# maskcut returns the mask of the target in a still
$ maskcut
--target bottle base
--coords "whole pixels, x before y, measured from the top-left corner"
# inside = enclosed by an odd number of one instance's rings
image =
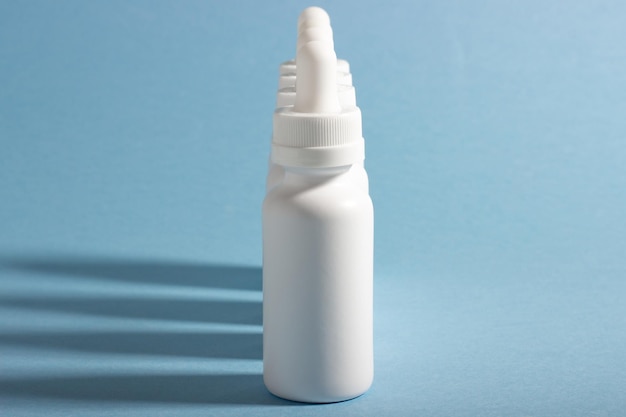
[[[279,398],[295,402],[311,404],[328,404],[349,401],[358,398],[367,392],[371,386],[371,381],[364,389],[356,390],[353,392],[347,393],[343,393],[343,395],[333,395],[326,393],[325,394],[300,391],[294,390],[292,386],[290,390],[277,389],[265,380],[264,382],[267,390],[273,395]]]

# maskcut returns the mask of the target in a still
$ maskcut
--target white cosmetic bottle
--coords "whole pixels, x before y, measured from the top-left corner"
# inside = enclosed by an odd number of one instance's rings
[[[322,36],[318,39],[308,31],[306,42],[300,42],[296,57],[297,68],[295,105],[277,109],[274,115],[274,131],[272,143],[272,162],[284,169],[284,175],[267,193],[263,206],[263,360],[265,385],[273,394],[290,400],[319,403],[342,401],[362,395],[370,386],[373,378],[373,210],[371,200],[362,179],[364,146],[361,129],[361,113],[357,106],[342,108],[339,102],[337,84],[337,61],[332,42]],[[313,16],[316,25],[330,25],[326,12],[318,8],[308,8],[300,17]]]

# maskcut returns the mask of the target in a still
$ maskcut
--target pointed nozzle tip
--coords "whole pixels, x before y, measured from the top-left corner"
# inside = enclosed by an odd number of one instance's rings
[[[322,26],[330,26],[330,18],[327,12],[323,9],[319,7],[314,6],[306,8],[302,11],[298,19],[298,30],[300,31],[307,27]]]

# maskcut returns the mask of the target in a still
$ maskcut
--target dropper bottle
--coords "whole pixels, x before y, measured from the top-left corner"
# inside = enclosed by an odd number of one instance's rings
[[[265,384],[272,394],[291,400],[318,403],[342,401],[361,395],[370,387],[373,377],[373,206],[367,190],[351,172],[354,166],[363,161],[364,149],[361,127],[361,113],[357,106],[341,107],[337,88],[337,61],[332,41],[323,36],[309,33],[305,42],[299,42],[296,58],[296,93],[294,105],[277,109],[274,115],[274,128],[272,144],[272,161],[284,169],[284,177],[267,192],[263,205],[263,358]],[[311,11],[309,7],[301,16],[301,23]],[[324,24],[331,28],[329,19]]]

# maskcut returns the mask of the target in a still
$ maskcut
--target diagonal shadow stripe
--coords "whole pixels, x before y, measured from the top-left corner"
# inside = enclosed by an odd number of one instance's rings
[[[280,399],[270,394],[263,385],[262,375],[253,374],[207,375],[187,374],[165,375],[154,374],[150,375],[122,375],[106,376],[94,375],[75,377],[34,378],[30,379],[0,379],[0,392],[26,398],[50,398],[82,401],[123,403],[129,402],[164,403],[271,405],[299,405],[301,404]]]
[[[25,346],[48,350],[54,349],[100,353],[131,354],[145,356],[162,356],[241,359],[249,359],[258,360],[262,359],[262,333],[221,333],[177,332],[150,332],[142,331],[136,332],[124,331],[78,332],[50,333],[26,333],[0,334],[0,345],[8,345]]]
[[[148,283],[158,285],[169,285],[246,290],[261,291],[261,267],[256,267],[206,264],[158,260],[125,259],[86,257],[41,257],[40,256],[4,258],[2,266],[12,269],[29,272],[56,275],[65,275],[84,278],[95,278],[115,281],[137,283]]]
[[[0,306],[16,307],[25,309],[47,311],[55,311],[95,316],[182,321],[209,323],[230,323],[235,324],[262,325],[262,303],[255,301],[226,301],[166,299],[150,299],[133,297],[115,298],[76,297],[58,298],[37,298],[13,297],[11,298],[0,298]]]

